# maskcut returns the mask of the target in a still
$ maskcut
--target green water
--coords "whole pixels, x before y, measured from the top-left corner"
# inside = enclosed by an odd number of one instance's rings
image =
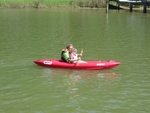
[[[150,31],[149,33],[150,25],[150,13],[144,14],[140,12],[135,12],[131,13],[127,11],[110,11],[107,15],[104,10],[57,9],[1,9],[0,12],[0,113],[81,113],[146,113],[150,112],[150,70],[149,66],[150,62],[150,44]],[[59,59],[61,50],[63,48],[71,42],[80,51],[83,47],[84,51],[83,60],[98,60],[102,59],[107,60],[113,59],[121,62],[122,64],[118,67],[114,69],[101,71],[95,71],[56,69],[51,69],[38,66],[33,63],[33,60],[46,58]]]

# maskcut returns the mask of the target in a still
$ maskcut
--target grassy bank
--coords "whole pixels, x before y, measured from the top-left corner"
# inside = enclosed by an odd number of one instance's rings
[[[85,7],[96,8],[100,8],[105,7],[105,0],[0,0],[0,7],[6,7],[17,8],[32,7],[39,8],[54,7],[52,6],[61,7]]]

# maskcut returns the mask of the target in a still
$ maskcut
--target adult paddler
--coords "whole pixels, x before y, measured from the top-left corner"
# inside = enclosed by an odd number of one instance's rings
[[[69,64],[70,60],[70,54],[73,47],[72,43],[71,45],[70,43],[69,46],[68,44],[66,48],[62,50],[61,55],[61,60],[65,62],[68,62]]]

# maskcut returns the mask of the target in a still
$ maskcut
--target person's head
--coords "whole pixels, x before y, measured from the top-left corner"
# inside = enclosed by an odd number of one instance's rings
[[[73,53],[77,53],[77,49],[76,48],[72,48],[71,51]]]
[[[67,48],[70,53],[71,51],[73,47],[73,46],[74,45],[71,44],[67,45],[66,49]]]

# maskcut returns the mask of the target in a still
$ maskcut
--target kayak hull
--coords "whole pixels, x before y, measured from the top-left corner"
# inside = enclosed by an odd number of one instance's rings
[[[39,60],[35,60],[34,63],[41,66],[53,68],[61,68],[74,69],[89,70],[101,70],[114,68],[121,64],[122,63],[113,60],[105,61],[100,61],[102,60],[98,61],[90,61],[75,63],[67,63],[60,60],[46,59],[43,59]]]

